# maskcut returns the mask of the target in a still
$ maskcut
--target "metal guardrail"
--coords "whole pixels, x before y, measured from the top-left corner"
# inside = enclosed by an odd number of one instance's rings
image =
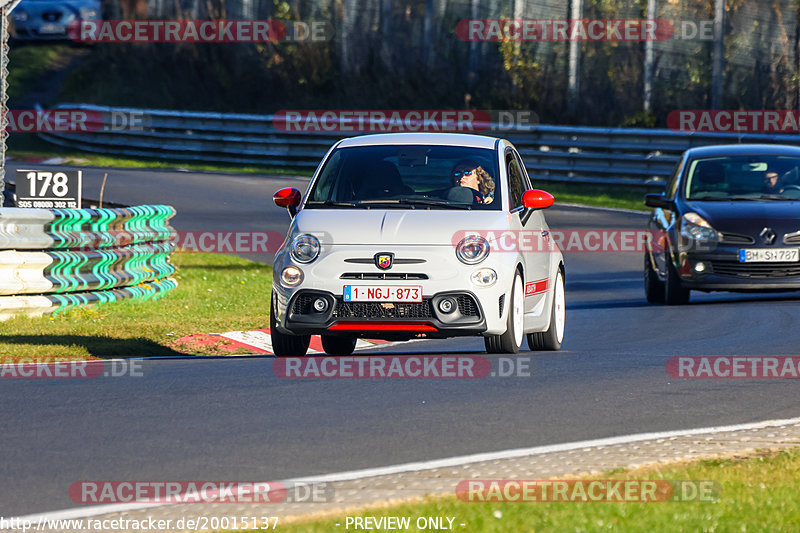
[[[343,137],[359,135],[354,133],[287,132],[275,127],[273,115],[227,114],[109,107],[80,104],[61,104],[54,109],[81,109],[103,117],[103,124],[95,124],[97,131],[39,133],[42,138],[55,144],[91,152],[207,162],[221,162],[315,168],[331,144]],[[487,134],[507,138],[519,149],[533,180],[577,183],[623,185],[645,188],[661,188],[683,150],[696,146],[748,142],[798,144],[798,136],[782,134],[687,133],[669,130],[554,126],[546,125],[522,125],[512,128],[489,130]],[[143,125],[141,129],[108,129],[103,126],[112,123],[112,117],[132,113],[141,115]]]
[[[174,251],[176,234],[167,221],[176,213],[171,206],[147,205],[118,209],[57,210],[0,208],[0,320],[19,313],[38,315],[49,312],[58,313],[70,307],[103,303],[129,298],[146,299],[163,295],[177,285],[171,277],[176,268],[169,263],[169,256]]]

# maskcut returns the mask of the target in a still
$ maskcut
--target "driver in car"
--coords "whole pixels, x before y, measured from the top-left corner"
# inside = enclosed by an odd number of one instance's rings
[[[456,186],[465,187],[471,190],[474,205],[483,204],[490,204],[494,198],[495,185],[494,181],[487,171],[482,168],[475,160],[461,160],[454,166],[451,174]]]
[[[781,183],[781,181],[777,172],[772,170],[767,170],[764,175],[763,184],[763,188],[762,192],[769,194],[779,194],[784,192],[784,189]]]

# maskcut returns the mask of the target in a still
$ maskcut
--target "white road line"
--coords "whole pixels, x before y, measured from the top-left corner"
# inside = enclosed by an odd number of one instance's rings
[[[348,471],[317,476],[298,477],[280,481],[285,485],[319,483],[332,483],[407,472],[414,472],[439,468],[461,466],[473,463],[522,457],[594,447],[624,444],[649,440],[705,434],[710,434],[800,424],[800,417],[789,419],[773,420],[733,425],[637,434],[565,443],[474,454],[440,459],[407,463],[396,465]],[[41,519],[50,520],[91,517],[105,514],[172,505],[177,503],[124,503],[89,506],[22,516],[19,520],[37,521]]]

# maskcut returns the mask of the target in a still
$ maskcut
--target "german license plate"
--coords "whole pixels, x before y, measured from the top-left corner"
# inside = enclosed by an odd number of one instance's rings
[[[739,249],[739,262],[743,263],[752,262],[796,262],[800,261],[800,249],[796,248],[782,248],[778,249]]]
[[[45,35],[46,34],[62,34],[66,33],[64,25],[58,24],[47,23],[39,25],[39,34]]]
[[[373,285],[360,285],[356,286],[348,285],[343,287],[343,300],[346,302],[422,302],[422,286],[395,286]]]

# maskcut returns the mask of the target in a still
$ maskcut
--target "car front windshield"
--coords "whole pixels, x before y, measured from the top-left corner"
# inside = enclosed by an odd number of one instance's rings
[[[500,210],[500,182],[495,151],[490,149],[453,146],[425,145],[376,145],[368,146],[338,148],[329,157],[309,194],[305,208],[352,208],[461,209]]]
[[[698,159],[691,162],[688,171],[685,190],[687,199],[692,200],[723,201],[785,201],[800,200],[800,158],[791,156],[762,156],[746,155]]]

